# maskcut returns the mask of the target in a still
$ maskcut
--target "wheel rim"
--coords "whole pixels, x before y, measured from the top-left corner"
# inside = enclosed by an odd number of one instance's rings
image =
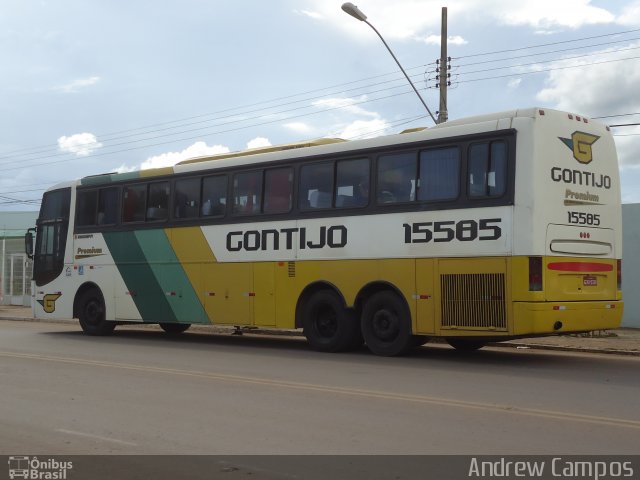
[[[315,331],[322,337],[327,338],[331,338],[335,336],[338,328],[337,312],[332,308],[328,306],[321,306],[316,309],[313,323]]]
[[[395,312],[385,309],[381,309],[374,314],[372,320],[372,332],[375,336],[377,338],[383,341],[392,341],[398,336],[400,329],[399,319]]]

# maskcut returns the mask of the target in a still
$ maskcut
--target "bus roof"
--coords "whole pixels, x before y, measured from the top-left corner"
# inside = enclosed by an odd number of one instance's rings
[[[294,159],[297,157],[345,152],[345,154],[365,148],[383,147],[387,145],[408,143],[432,139],[437,139],[481,132],[505,127],[501,120],[523,117],[533,118],[544,115],[567,115],[567,113],[539,107],[522,108],[456,119],[428,128],[409,129],[400,133],[359,140],[348,141],[338,138],[323,138],[257,148],[209,156],[196,157],[182,161],[173,166],[122,173],[109,173],[84,177],[79,181],[79,185],[100,185],[129,180],[196,171],[204,169],[246,165],[259,161],[266,161]]]

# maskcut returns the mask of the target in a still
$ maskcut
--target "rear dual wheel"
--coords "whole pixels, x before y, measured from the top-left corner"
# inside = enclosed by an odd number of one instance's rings
[[[381,291],[371,296],[366,302],[362,313],[361,324],[362,333],[367,346],[372,353],[383,356],[394,356],[403,354],[418,343],[424,342],[424,338],[416,338],[412,333],[411,318],[406,302],[398,295],[391,291]]]
[[[312,348],[319,351],[332,352],[337,352],[355,349],[362,345],[363,341],[360,327],[355,314],[352,310],[346,308],[340,296],[332,290],[321,290],[312,294],[306,302],[303,311],[303,332]]]

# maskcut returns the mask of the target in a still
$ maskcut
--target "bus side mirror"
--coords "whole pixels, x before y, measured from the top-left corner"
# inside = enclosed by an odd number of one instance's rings
[[[25,251],[28,258],[32,260],[34,251],[33,242],[34,238],[33,233],[35,230],[35,228],[30,228],[25,235]]]

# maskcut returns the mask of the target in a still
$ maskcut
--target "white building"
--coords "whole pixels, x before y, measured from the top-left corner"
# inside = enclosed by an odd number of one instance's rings
[[[32,262],[26,257],[24,245],[24,236],[28,228],[35,227],[38,212],[0,212],[0,304],[7,305],[22,305],[29,306],[31,301],[31,288]]]
[[[622,207],[623,233],[622,278],[624,309],[624,313],[622,326],[640,328],[640,204],[624,204]]]

